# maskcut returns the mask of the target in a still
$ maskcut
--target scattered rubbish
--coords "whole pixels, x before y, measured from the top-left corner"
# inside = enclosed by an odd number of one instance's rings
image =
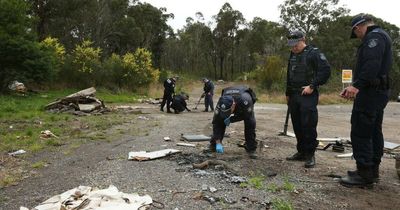
[[[246,182],[247,180],[246,178],[239,176],[234,176],[230,177],[229,181],[232,183],[236,183],[238,184]]]
[[[344,154],[336,155],[337,158],[351,158],[353,155],[353,153],[348,153]]]
[[[65,97],[49,104],[45,106],[45,109],[56,113],[65,112],[69,112],[78,115],[87,115],[87,113],[99,113],[101,114],[110,111],[108,108],[106,108],[103,102],[95,97],[96,90],[93,86],[92,88],[85,89]]]
[[[49,130],[43,130],[45,131],[41,131],[40,136],[40,138],[50,138],[52,137],[56,138],[60,138],[54,134]]]
[[[151,98],[147,99],[139,99],[138,102],[141,103],[156,104],[161,104],[162,100],[162,98],[156,98],[154,99]]]
[[[171,141],[171,138],[169,137],[164,137],[164,139],[163,137],[164,141]]]
[[[121,210],[126,210],[139,209],[145,206],[149,207],[153,202],[152,198],[148,195],[140,196],[136,193],[130,194],[120,192],[115,186],[111,185],[106,189],[99,189],[86,186],[81,186],[67,191],[61,194],[52,197],[37,206],[32,210],[88,210],[112,210],[116,209]],[[19,209],[27,209],[26,207],[22,207]]]
[[[181,137],[183,137],[181,138],[187,141],[195,142],[200,141],[210,141],[211,139],[211,137],[210,136],[206,136],[202,134],[200,135],[183,135],[183,133]]]
[[[135,160],[142,161],[155,159],[167,156],[173,154],[181,152],[180,150],[172,149],[163,149],[165,150],[161,150],[150,152],[143,151],[135,152],[129,152],[128,156],[128,160]]]
[[[207,191],[208,189],[208,185],[204,184],[203,184],[201,188],[203,192],[204,191]]]
[[[294,133],[287,131],[286,134],[286,136],[292,137],[296,137]]]
[[[213,193],[217,191],[217,189],[213,187],[209,187],[209,191]]]
[[[139,116],[138,119],[143,120],[149,120],[149,118],[144,116]]]
[[[9,87],[9,89],[14,91],[18,93],[22,93],[22,94],[26,93],[27,90],[24,84],[20,82],[16,81],[14,81],[10,83],[8,87]]]
[[[183,143],[178,143],[175,145],[180,146],[192,147],[196,147],[196,145],[195,144]]]
[[[8,153],[8,155],[13,156],[15,156],[26,153],[26,151],[21,149],[10,153]]]

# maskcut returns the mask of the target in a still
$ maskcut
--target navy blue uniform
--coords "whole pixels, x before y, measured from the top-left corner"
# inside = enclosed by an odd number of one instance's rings
[[[392,40],[384,30],[377,26],[369,26],[360,46],[357,53],[357,62],[354,75],[353,86],[359,90],[354,101],[351,119],[351,138],[353,150],[353,154],[358,168],[362,168],[379,167],[383,153],[383,147],[384,141],[382,131],[382,125],[384,109],[388,103],[389,97],[388,88],[389,90],[388,78],[392,63]]]
[[[180,94],[179,95],[175,95],[173,98],[172,105],[171,103],[171,108],[175,110],[173,111],[177,114],[186,110],[190,112],[191,110],[187,108],[187,102],[186,104],[187,97]]]
[[[175,91],[175,80],[174,78],[170,78],[164,81],[164,92],[163,99],[161,105],[161,110],[162,112],[165,105],[166,104],[167,106],[167,112],[171,112],[170,110],[170,106],[173,99],[173,95]]]
[[[214,91],[214,85],[211,80],[208,80],[208,81],[204,83],[204,88],[203,88],[205,96],[205,111],[208,111],[209,106],[212,112],[213,111],[214,111],[213,99]]]
[[[236,105],[232,116],[230,118],[230,122],[232,123],[240,121],[244,121],[245,133],[245,141],[246,151],[250,152],[256,150],[257,146],[255,130],[256,126],[256,122],[255,118],[254,111],[255,96],[253,92],[244,91],[249,88],[241,86],[233,87],[227,88],[223,90],[222,95],[231,95],[233,98]],[[220,109],[222,108],[217,105],[212,122],[213,126],[213,134],[210,142],[211,146],[215,148],[216,140],[223,140],[226,128],[224,121],[224,117],[220,117]],[[235,91],[238,90],[238,93],[232,93],[231,90]]]
[[[289,106],[293,127],[297,141],[297,151],[301,154],[307,156],[313,156],[318,145],[317,136],[318,111],[317,108],[319,97],[318,87],[326,83],[330,76],[330,66],[325,56],[318,49],[311,46],[306,46],[302,52],[298,54],[291,52],[288,65],[287,76],[287,83],[286,94],[289,98],[288,106]],[[303,86],[307,86],[311,85],[314,89],[311,95],[302,95]]]

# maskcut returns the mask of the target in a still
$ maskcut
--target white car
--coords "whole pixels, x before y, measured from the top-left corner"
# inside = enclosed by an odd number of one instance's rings
[[[397,102],[400,102],[400,92],[397,99]]]

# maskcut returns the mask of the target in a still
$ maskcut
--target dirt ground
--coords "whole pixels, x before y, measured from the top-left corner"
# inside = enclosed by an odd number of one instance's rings
[[[305,169],[302,162],[289,162],[284,159],[295,152],[295,138],[277,135],[283,128],[287,105],[277,104],[256,103],[255,109],[257,124],[257,138],[261,143],[258,152],[259,157],[255,160],[249,158],[243,148],[236,145],[243,140],[243,122],[234,123],[226,130],[231,136],[224,139],[225,153],[221,155],[209,155],[202,152],[208,142],[196,142],[197,147],[186,147],[176,146],[181,140],[181,134],[211,134],[211,121],[213,113],[202,112],[203,104],[199,104],[199,109],[179,114],[169,114],[159,111],[158,105],[144,104],[135,104],[141,111],[141,115],[136,112],[127,113],[125,123],[110,127],[106,132],[110,141],[90,142],[81,146],[68,155],[63,152],[65,145],[53,151],[43,151],[28,158],[32,163],[45,159],[49,163],[46,167],[36,170],[17,185],[0,189],[0,210],[18,210],[20,206],[33,207],[50,197],[81,185],[105,188],[112,184],[122,191],[128,193],[148,194],[156,201],[164,204],[164,209],[268,209],[279,199],[292,202],[294,209],[400,209],[400,183],[396,173],[394,158],[387,154],[383,157],[381,171],[381,180],[372,190],[344,187],[333,180],[332,175],[344,175],[347,170],[354,169],[355,165],[354,160],[336,158],[337,153],[329,149],[325,151],[319,150],[316,154],[317,166],[312,169]],[[319,105],[319,116],[318,133],[319,137],[348,137],[350,132],[350,121],[351,105]],[[383,127],[386,141],[400,143],[400,132],[398,124],[400,113],[400,103],[392,102],[386,109]],[[167,148],[179,148],[183,153],[160,159],[140,162],[127,160],[128,152],[145,150],[152,151]],[[225,167],[211,167],[201,170],[192,168],[192,164],[215,159],[226,161]],[[254,177],[263,177],[261,187],[241,185],[235,182],[239,177],[254,181]],[[193,108],[200,89],[193,91],[189,106]],[[117,139],[113,139],[114,134],[123,130],[131,131]],[[168,135],[173,141],[166,142],[162,139]],[[351,148],[346,148],[346,152],[351,152]],[[211,192],[210,188],[218,190]]]

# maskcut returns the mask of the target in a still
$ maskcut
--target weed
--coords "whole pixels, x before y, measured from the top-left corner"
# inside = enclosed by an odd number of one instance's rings
[[[285,200],[283,199],[277,198],[272,200],[272,205],[274,210],[292,210],[294,209],[290,201]]]
[[[43,161],[39,161],[37,162],[32,164],[31,167],[37,169],[43,168],[46,164],[47,163]]]
[[[270,192],[274,192],[272,193],[279,191],[280,187],[275,183],[271,183],[267,186],[267,190]]]
[[[265,179],[265,177],[263,176],[253,176],[255,177],[251,177],[247,182],[243,183],[240,184],[241,187],[252,187],[259,190],[263,188],[264,187],[263,182]]]
[[[289,182],[288,178],[285,178],[284,181],[282,188],[286,191],[290,192],[294,192],[295,190],[295,185],[293,183]]]

